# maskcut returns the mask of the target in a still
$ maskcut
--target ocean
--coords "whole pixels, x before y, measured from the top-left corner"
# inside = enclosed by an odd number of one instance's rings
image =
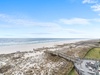
[[[44,43],[51,42],[63,41],[66,40],[64,41],[69,40],[79,40],[84,38],[0,38],[0,46],[4,46],[17,45],[30,44]]]

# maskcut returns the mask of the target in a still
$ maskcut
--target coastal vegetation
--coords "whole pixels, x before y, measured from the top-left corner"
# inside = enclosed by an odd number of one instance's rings
[[[91,58],[96,59],[100,59],[100,48],[93,48],[93,49],[89,51],[85,57],[86,58]]]
[[[100,55],[99,57],[100,50],[99,48],[95,48],[93,47],[97,47],[99,44],[98,45],[98,40],[96,41],[97,40],[92,40],[90,41],[84,41],[73,43],[58,45],[57,45],[53,47],[45,47],[41,48],[33,49],[33,51],[18,52],[7,54],[0,54],[0,74],[9,75],[34,75],[32,74],[39,75],[77,75],[77,73],[73,67],[74,67],[73,63],[70,61],[62,58],[58,56],[53,55],[49,53],[46,53],[46,51],[53,51],[58,52],[63,54],[63,53],[74,58],[74,57],[78,57],[82,58],[87,55],[90,56],[86,58],[92,58],[92,55],[99,59]],[[93,55],[92,53],[97,53]],[[95,49],[90,49],[93,48],[94,48]],[[96,50],[98,51],[95,51]]]
[[[87,53],[84,58],[89,58],[92,59],[90,58],[95,59],[100,59],[100,48],[92,48],[94,49],[90,49]],[[70,72],[69,75],[79,75],[75,72],[77,71],[73,68]]]

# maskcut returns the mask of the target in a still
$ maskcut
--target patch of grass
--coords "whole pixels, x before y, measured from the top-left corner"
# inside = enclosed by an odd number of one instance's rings
[[[75,69],[73,68],[71,72],[70,71],[69,75],[78,75]]]
[[[95,48],[91,50],[90,50],[85,57],[86,58],[91,58],[96,59],[100,59],[100,48]]]

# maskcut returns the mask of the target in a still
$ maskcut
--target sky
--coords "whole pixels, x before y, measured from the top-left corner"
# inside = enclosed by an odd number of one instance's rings
[[[100,0],[0,0],[0,38],[100,38]]]

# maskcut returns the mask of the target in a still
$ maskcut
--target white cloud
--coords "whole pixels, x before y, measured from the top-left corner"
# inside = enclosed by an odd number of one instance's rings
[[[0,13],[0,18],[7,18],[8,16],[9,15],[1,14]]]
[[[91,19],[91,21],[96,23],[100,23],[100,18],[93,18],[95,19]]]
[[[82,4],[83,3],[97,3],[99,1],[97,0],[83,0]]]
[[[85,4],[83,3],[93,4],[90,6],[92,10],[98,13],[99,16],[100,14],[100,4],[99,0],[83,0],[83,2],[81,3]]]
[[[100,4],[97,4],[90,7],[94,10],[92,11],[100,11]]]
[[[94,22],[100,22],[100,18],[91,19],[81,18],[74,18],[66,19],[68,18],[63,19],[63,18],[58,20],[57,22],[43,22],[35,21],[31,19],[17,18],[15,18],[12,16],[4,14],[0,14],[0,21],[5,23],[9,25],[12,24],[10,25],[15,25],[22,26],[20,25],[25,26],[30,26],[28,27],[35,26],[46,27],[50,28],[54,28],[61,29],[61,25],[63,24],[70,25],[83,25],[92,24]],[[2,26],[0,27],[4,27],[6,26]],[[2,25],[4,25],[3,23]],[[98,9],[99,11],[99,8]]]
[[[20,36],[21,37],[27,36],[30,37],[36,37],[34,36],[38,37],[41,36],[39,37],[43,36],[48,37],[46,36],[47,34],[46,33],[51,33],[51,34],[48,34],[49,35],[51,35],[52,37],[52,33],[56,33],[57,33],[61,30],[61,26],[57,23],[53,22],[45,22],[35,21],[31,19],[30,21],[30,19],[22,18],[17,18],[16,16],[12,16],[4,14],[0,14],[0,32],[3,32],[3,34],[7,35],[5,34],[8,33],[9,33],[9,35],[16,33],[16,35],[13,36],[17,37],[15,36],[19,37],[17,35],[18,33]],[[28,35],[27,33],[35,33],[37,34],[32,34]],[[8,29],[7,30],[4,32],[4,29]],[[14,33],[12,32],[10,31],[14,31]],[[20,33],[21,33],[23,34],[19,34]]]
[[[90,24],[88,20],[89,19],[77,18],[74,18],[70,19],[60,19],[60,22],[64,24],[75,25],[73,24],[79,25],[83,25]]]
[[[90,30],[85,30],[83,27],[82,31],[81,29],[77,27],[78,28],[74,28],[74,25],[86,25],[90,27],[91,28],[90,26],[97,23],[99,24],[100,22],[100,18],[92,19],[78,18],[64,19],[60,19],[56,22],[43,22],[35,21],[31,19],[30,21],[30,19],[16,18],[12,16],[4,14],[0,14],[0,28],[0,32],[1,36],[0,37],[48,37],[48,38],[50,37],[54,38],[52,37],[57,37],[55,38],[60,37],[58,38],[63,37],[61,38],[66,37],[74,37],[72,38],[79,37],[87,37],[85,36],[89,37],[91,32],[91,29],[89,33],[88,31]],[[68,25],[73,25],[68,27],[70,28],[65,27],[65,29],[63,25],[65,24]],[[16,26],[14,25],[18,26],[18,28],[15,27],[15,29],[13,29],[13,27],[12,26],[14,26]],[[12,28],[7,28],[9,27],[10,24]],[[1,24],[2,22],[6,22],[3,24]],[[85,27],[86,26],[81,26],[84,27]],[[36,30],[35,28],[36,25]],[[7,25],[5,25],[6,23]],[[2,26],[3,25],[5,26]],[[18,29],[19,28],[21,29]],[[9,30],[6,30],[7,29]],[[30,34],[31,33],[33,34]]]
[[[67,33],[76,34],[85,34],[85,32],[80,30],[72,29],[65,29],[65,31],[69,32]]]
[[[0,14],[0,21],[7,23],[8,25],[11,24],[11,25],[18,25],[18,26],[28,26],[29,27],[29,26],[41,26],[41,27],[50,27],[53,28],[54,27],[54,28],[56,27],[56,28],[59,28],[59,25],[57,23],[54,23],[54,22],[36,22],[36,21],[30,19],[24,19],[24,18],[16,18],[5,14]],[[9,23],[9,24],[8,23]]]

